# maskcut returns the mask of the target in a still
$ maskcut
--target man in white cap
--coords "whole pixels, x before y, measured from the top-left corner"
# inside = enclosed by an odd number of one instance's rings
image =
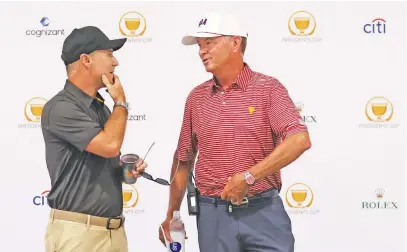
[[[294,161],[311,147],[308,131],[286,89],[277,79],[252,70],[243,60],[248,34],[240,26],[237,18],[229,14],[210,13],[200,19],[197,25],[197,31],[183,38],[182,42],[186,45],[198,44],[199,55],[207,72],[213,73],[213,77],[193,89],[187,98],[178,146],[175,152],[172,169],[173,183],[171,184],[169,205],[166,219],[162,224],[166,238],[160,231],[160,240],[172,242],[169,230],[169,224],[174,210],[179,210],[188,182],[189,171],[187,164],[194,161],[199,150],[199,156],[195,169],[195,180],[199,195],[198,200],[199,212],[197,219],[199,246],[201,252],[235,252],[240,251],[273,252],[294,252],[294,239],[290,218],[286,212],[279,193],[282,185],[280,170]]]

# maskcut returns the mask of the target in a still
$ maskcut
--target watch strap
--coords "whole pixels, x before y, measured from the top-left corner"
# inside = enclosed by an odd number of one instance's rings
[[[126,102],[120,101],[116,101],[118,102],[115,102],[114,106],[121,106],[127,109],[125,110],[128,110],[128,104]]]
[[[255,177],[248,171],[247,170],[244,174],[244,177],[247,184],[251,186],[252,185],[255,183]]]

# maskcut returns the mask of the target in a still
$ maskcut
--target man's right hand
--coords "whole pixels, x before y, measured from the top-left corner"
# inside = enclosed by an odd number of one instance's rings
[[[159,238],[162,243],[166,246],[164,237],[162,232],[161,227],[162,225],[163,231],[164,229],[165,236],[168,242],[170,243],[174,242],[173,241],[171,237],[169,229],[169,225],[172,219],[172,217],[167,217],[167,218],[161,225],[159,228]],[[185,239],[188,239],[186,231],[185,232]]]
[[[126,102],[126,98],[124,92],[123,87],[117,75],[114,74],[113,77],[113,84],[111,84],[107,76],[106,75],[102,75],[102,80],[104,84],[107,88],[109,94],[115,102],[121,101],[122,102]]]
[[[159,226],[159,238],[162,243],[166,246],[165,239],[164,240],[164,236],[165,234],[166,239],[169,243],[173,242],[173,241],[170,235],[169,226],[170,222],[172,218],[168,218],[161,224],[160,228]],[[163,234],[162,230],[163,229],[164,230],[164,234]],[[162,225],[162,228],[161,230],[161,227]]]

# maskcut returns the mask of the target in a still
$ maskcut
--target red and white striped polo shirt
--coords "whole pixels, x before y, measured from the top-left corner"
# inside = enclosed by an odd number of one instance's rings
[[[177,149],[174,156],[182,161],[187,161],[186,155],[187,149],[191,156],[193,150],[199,151],[198,157],[195,168],[195,177],[197,186],[202,195],[219,196],[223,190],[229,177],[247,170],[262,160],[272,152],[276,145],[289,135],[299,132],[307,131],[307,127],[303,123],[299,114],[285,87],[275,78],[253,71],[246,63],[244,68],[235,81],[227,90],[223,90],[213,78],[194,88],[187,98],[184,112],[184,116]],[[281,181],[280,170],[264,179],[259,180],[250,188],[249,195],[272,188],[281,189]]]

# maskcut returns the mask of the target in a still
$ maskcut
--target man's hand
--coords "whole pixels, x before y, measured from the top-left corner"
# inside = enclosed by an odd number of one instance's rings
[[[165,235],[166,240],[170,243],[173,242],[173,241],[170,235],[169,226],[171,220],[172,219],[168,218],[161,224],[160,228],[159,226],[159,238],[162,243],[166,246],[164,236]],[[163,231],[164,229],[164,235],[161,228],[162,225]]]
[[[247,193],[249,188],[249,186],[246,182],[244,178],[244,173],[240,173],[233,176],[234,177],[229,177],[229,179],[222,193],[221,194],[221,198],[224,200],[231,201],[233,204],[240,205],[243,199]]]
[[[170,243],[174,242],[173,241],[171,235],[170,237],[169,225],[172,219],[173,218],[168,217],[167,218],[161,225],[159,228],[159,238],[162,243],[166,246],[164,236],[165,235],[166,240]],[[185,239],[189,239],[188,238],[185,230]],[[164,235],[161,229],[161,226],[162,226],[163,229],[165,234]]]
[[[131,172],[133,172],[133,176],[137,177],[136,178],[140,177],[142,172],[144,172],[145,168],[148,166],[147,163],[145,163],[143,159],[140,158],[135,164],[134,170]]]
[[[142,172],[144,172],[145,168],[147,168],[148,165],[141,158],[135,163],[134,168],[134,170],[132,172],[134,177],[135,176],[136,178],[140,177]],[[120,167],[123,167],[123,163],[124,162],[120,161]]]
[[[102,81],[107,88],[109,94],[115,102],[119,101],[126,102],[126,98],[124,92],[123,87],[117,75],[114,74],[113,77],[113,83],[110,83],[110,82],[107,76],[105,75],[106,74],[102,75]]]

